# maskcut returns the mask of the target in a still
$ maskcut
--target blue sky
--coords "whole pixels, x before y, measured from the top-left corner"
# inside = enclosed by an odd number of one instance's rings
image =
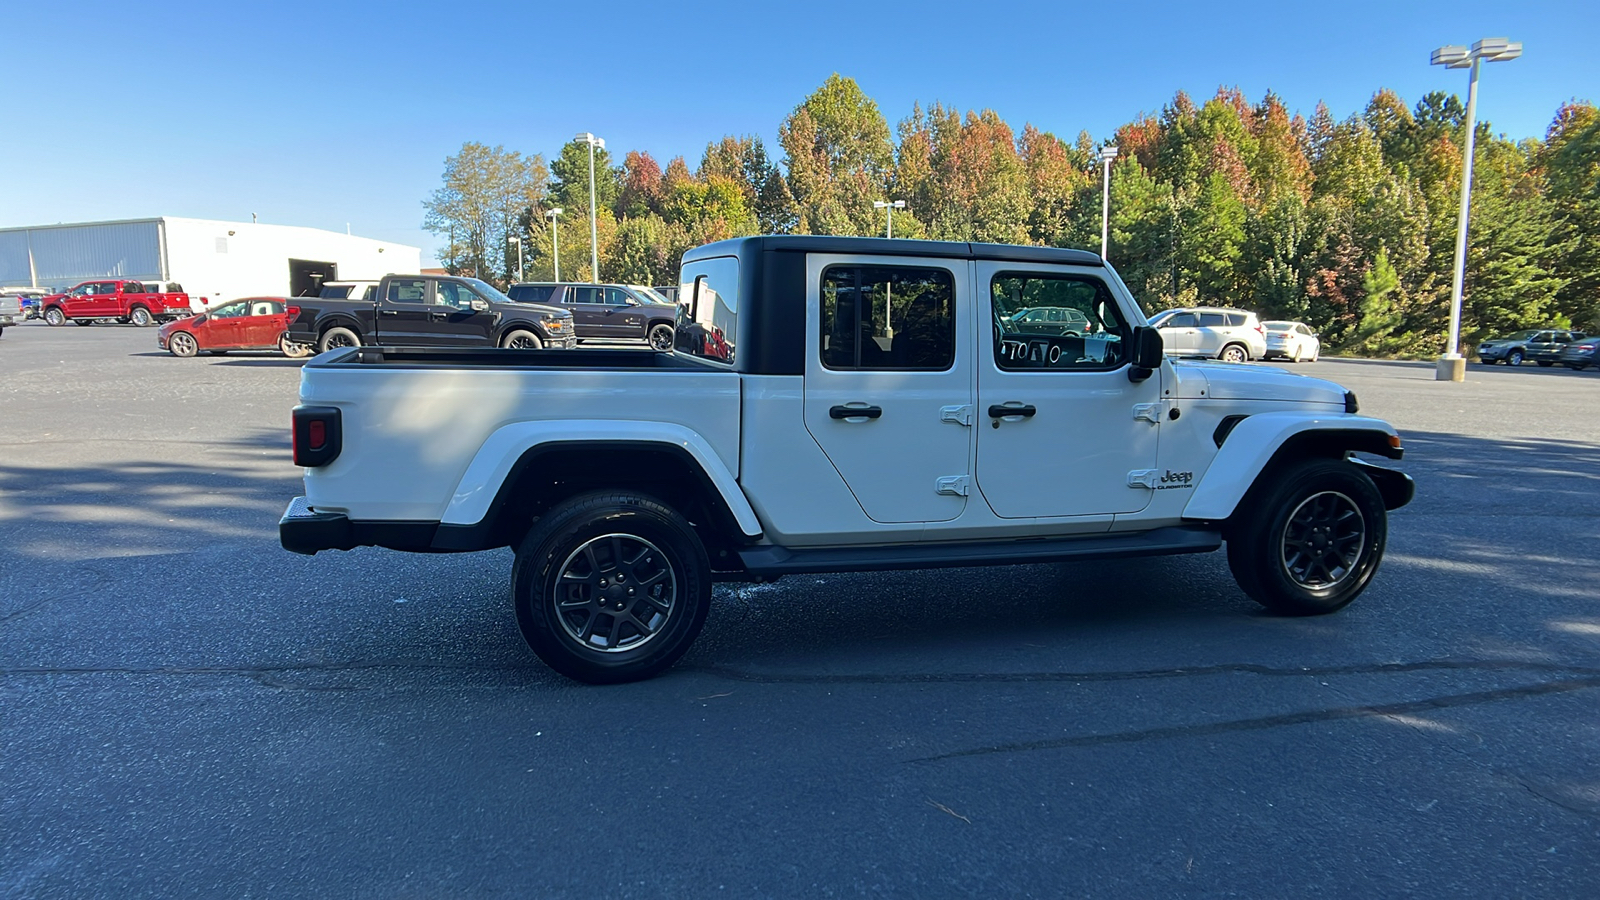
[[[577,131],[593,131],[618,153],[643,148],[664,162],[681,153],[694,165],[707,142],[727,134],[759,134],[776,157],[779,121],[833,71],[855,78],[894,124],[918,101],[996,110],[1017,129],[1027,122],[1069,138],[1084,129],[1100,139],[1141,111],[1157,111],[1179,88],[1204,98],[1221,85],[1238,86],[1254,101],[1270,88],[1306,115],[1323,99],[1338,118],[1359,111],[1378,87],[1393,87],[1409,104],[1436,88],[1465,94],[1466,74],[1427,65],[1432,47],[1498,35],[1525,42],[1523,59],[1487,66],[1480,87],[1480,116],[1513,138],[1542,135],[1558,105],[1571,97],[1600,101],[1600,3],[1580,2],[1141,3],[702,3],[385,2],[22,2],[2,13],[9,45],[3,76],[5,139],[0,142],[0,226],[168,215],[308,225],[420,245],[427,259],[438,242],[420,228],[422,199],[438,184],[443,160],[468,139],[550,157]]]

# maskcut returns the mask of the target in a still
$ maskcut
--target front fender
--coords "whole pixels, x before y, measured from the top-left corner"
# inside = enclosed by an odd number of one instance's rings
[[[459,481],[440,523],[446,525],[474,525],[483,521],[512,469],[525,453],[544,444],[579,442],[658,443],[685,451],[705,473],[745,535],[754,539],[762,534],[761,524],[735,477],[705,438],[685,426],[663,422],[612,420],[551,420],[507,424],[493,432],[476,454]]]
[[[1334,413],[1324,415],[1302,412],[1274,412],[1247,416],[1227,432],[1219,451],[1199,482],[1184,511],[1183,518],[1213,521],[1227,520],[1260,474],[1268,468],[1291,441],[1296,444],[1285,452],[1304,453],[1307,458],[1318,456],[1343,456],[1345,452],[1356,450],[1380,454],[1399,459],[1398,434],[1390,424],[1377,418]]]

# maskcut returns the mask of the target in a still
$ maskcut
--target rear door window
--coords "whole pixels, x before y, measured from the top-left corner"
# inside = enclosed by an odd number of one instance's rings
[[[823,272],[821,286],[821,351],[823,364],[830,369],[887,369],[942,370],[951,368],[955,353],[954,282],[949,270],[912,266],[831,266]]]
[[[389,283],[386,298],[388,302],[407,303],[425,303],[428,295],[428,283],[426,279],[392,279]]]
[[[1199,325],[1202,327],[1223,327],[1228,324],[1227,315],[1220,313],[1211,313],[1203,312],[1199,314]]]
[[[589,286],[576,286],[571,288],[567,302],[572,304],[597,305],[601,302],[601,289]]]

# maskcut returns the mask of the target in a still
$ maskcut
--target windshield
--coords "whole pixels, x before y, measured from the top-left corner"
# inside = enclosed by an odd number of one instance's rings
[[[474,278],[464,278],[463,280],[484,298],[492,302],[501,303],[514,303],[512,299],[491,285],[481,280]]]
[[[1523,341],[1531,338],[1538,332],[1531,330],[1515,332],[1497,340],[1516,341]]]
[[[1150,325],[1158,327],[1177,313],[1177,310],[1169,310],[1160,313],[1148,320]]]
[[[1267,321],[1262,324],[1267,330],[1274,331],[1289,331],[1294,329],[1297,323],[1285,321]]]
[[[636,285],[629,288],[647,302],[662,305],[673,305],[672,302],[660,294],[650,287]]]

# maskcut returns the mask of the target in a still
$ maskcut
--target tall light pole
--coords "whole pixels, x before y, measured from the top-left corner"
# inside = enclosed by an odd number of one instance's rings
[[[906,205],[905,201],[901,200],[893,201],[874,201],[873,205],[875,209],[885,209],[887,217],[886,228],[886,237],[892,239],[892,214],[895,209],[904,209]]]
[[[555,282],[560,282],[559,265],[558,217],[565,211],[561,208],[552,208],[544,212],[544,217],[550,220],[554,266],[554,278]]]
[[[606,146],[604,140],[586,132],[575,135],[575,140],[588,144],[589,150],[590,209],[591,227],[591,283],[598,283],[597,213],[596,200],[595,151],[597,147],[602,149]]]
[[[1456,262],[1453,274],[1450,327],[1447,346],[1436,366],[1436,380],[1464,381],[1465,361],[1459,352],[1460,331],[1470,206],[1470,195],[1474,157],[1476,96],[1481,61],[1506,61],[1520,57],[1523,44],[1503,38],[1487,38],[1474,42],[1470,49],[1455,45],[1440,47],[1432,52],[1430,63],[1453,69],[1470,68],[1469,90],[1466,111],[1463,168],[1456,248]]]
[[[1112,163],[1118,154],[1118,146],[1110,145],[1101,149],[1098,154],[1103,170],[1102,246],[1101,253],[1102,259],[1106,258],[1108,253],[1109,225],[1109,185]]]
[[[523,281],[523,263],[522,240],[520,236],[508,236],[508,243],[514,243],[517,248],[517,281]]]

